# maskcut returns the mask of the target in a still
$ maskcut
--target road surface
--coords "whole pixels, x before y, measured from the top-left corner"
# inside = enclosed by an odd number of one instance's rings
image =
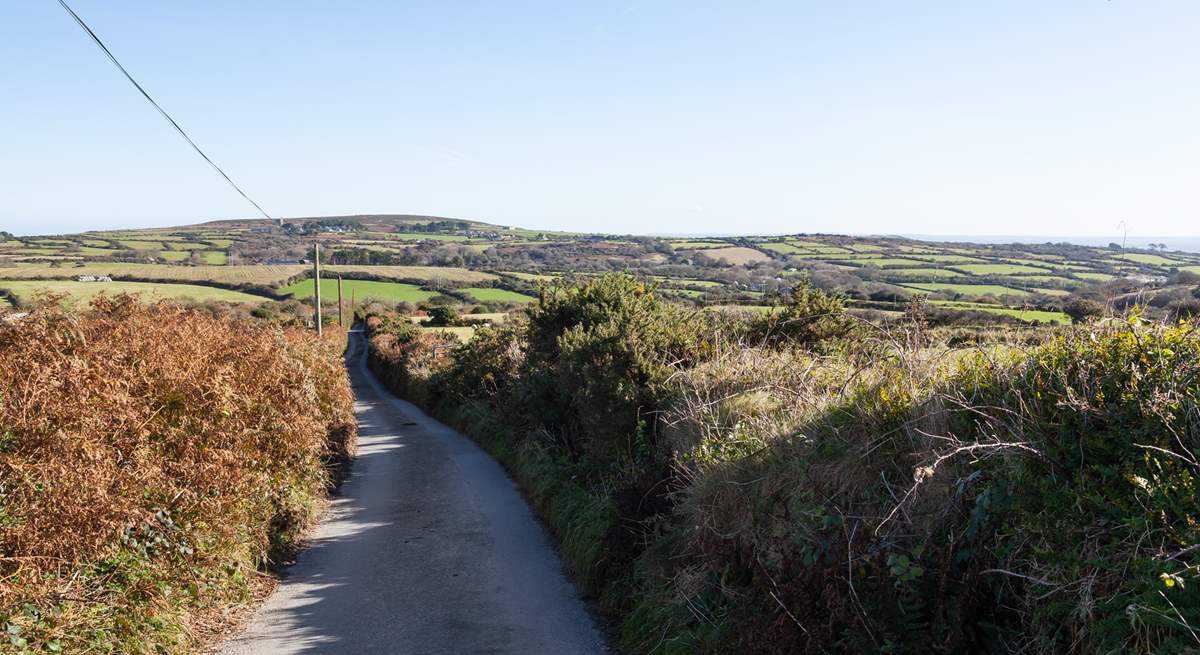
[[[359,456],[326,517],[272,596],[252,617],[245,632],[227,641],[219,652],[228,655],[303,653],[591,654],[607,652],[602,635],[579,598],[549,540],[503,469],[474,443],[387,392],[366,368],[364,338],[356,331],[347,361],[355,393],[360,432]]]

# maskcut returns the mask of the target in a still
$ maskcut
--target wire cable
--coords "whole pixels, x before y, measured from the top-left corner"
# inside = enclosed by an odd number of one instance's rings
[[[148,93],[132,76],[97,35],[73,9],[63,0],[57,0],[63,8],[100,48],[111,62],[115,65],[128,80],[154,107],[174,128],[201,157],[215,170],[246,200],[251,204],[265,217],[270,220],[275,220],[241,189],[193,140],[186,132]]]

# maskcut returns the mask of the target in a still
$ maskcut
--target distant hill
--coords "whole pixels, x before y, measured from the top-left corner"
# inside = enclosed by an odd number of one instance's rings
[[[293,217],[285,217],[281,219],[284,224],[329,221],[351,221],[374,227],[384,227],[405,224],[425,224],[446,221],[467,223],[474,228],[502,229],[505,227],[474,220],[443,216],[400,214],[355,214],[353,215],[336,215]],[[276,223],[264,218],[250,218],[248,219],[222,219],[194,224],[180,227],[231,228],[248,228],[268,226]]]

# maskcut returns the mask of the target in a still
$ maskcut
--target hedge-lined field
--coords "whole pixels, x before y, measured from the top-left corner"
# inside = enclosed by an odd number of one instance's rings
[[[500,288],[484,287],[468,287],[460,290],[479,302],[529,303],[535,299],[530,296]]]
[[[81,275],[104,276],[148,280],[158,280],[188,282],[211,281],[226,284],[247,284],[266,285],[277,284],[296,276],[304,274],[311,268],[303,265],[249,266],[177,266],[165,264],[115,263],[96,262],[60,267],[55,267],[43,264],[25,264],[0,268],[0,277],[7,279],[70,279]]]
[[[363,302],[374,300],[389,302],[398,302],[403,301],[416,303],[425,301],[435,296],[436,292],[426,291],[415,285],[395,282],[356,280],[343,280],[342,285],[343,299],[348,304],[352,298],[357,302]],[[314,284],[312,279],[306,279],[281,288],[280,292],[302,299],[312,298],[314,294]],[[331,278],[322,278],[320,283],[323,303],[336,302],[338,297],[338,280]]]
[[[245,302],[256,303],[265,299],[261,296],[215,287],[184,284],[113,281],[109,282],[82,282],[67,280],[0,280],[0,290],[6,290],[22,302],[29,302],[35,299],[40,292],[66,296],[68,305],[84,303],[101,294],[114,295],[124,293],[136,295],[147,301],[167,299],[186,299],[201,302],[210,300],[239,303]]]

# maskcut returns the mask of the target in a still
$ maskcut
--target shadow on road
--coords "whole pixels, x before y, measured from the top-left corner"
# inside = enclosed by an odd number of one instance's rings
[[[271,653],[606,653],[600,635],[564,573],[544,533],[501,468],[472,443],[384,391],[366,369],[361,335],[355,335],[348,363],[354,387],[360,432],[359,454],[328,515],[275,592],[253,618],[245,633],[227,642],[221,652],[229,655]]]

